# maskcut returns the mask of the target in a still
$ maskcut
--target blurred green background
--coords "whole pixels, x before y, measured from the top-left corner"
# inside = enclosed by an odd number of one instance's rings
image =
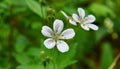
[[[120,0],[0,0],[0,69],[107,69],[111,65],[113,61],[120,51],[120,4]],[[50,49],[50,50],[46,48],[45,47],[43,43],[46,38],[41,34],[41,29],[43,25],[47,25],[51,27],[52,27],[53,21],[56,19],[60,19],[64,21],[65,27],[64,29],[72,27],[76,31],[76,35],[73,39],[65,41],[69,44],[70,49],[69,51],[65,53],[61,53],[57,51],[56,46],[54,49]],[[99,30],[97,31],[89,30],[91,31],[86,31],[81,28],[82,27],[77,27],[70,24],[69,23],[66,19],[60,12],[62,10],[66,12],[66,13],[70,15],[73,13],[78,13],[77,10],[78,7],[81,7],[85,9],[86,13],[86,15],[92,14],[96,16],[96,21],[93,23],[99,26]],[[114,68],[115,69],[120,69],[120,59],[118,59],[116,64]]]

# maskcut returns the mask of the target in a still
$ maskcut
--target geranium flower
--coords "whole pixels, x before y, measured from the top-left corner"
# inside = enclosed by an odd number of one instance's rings
[[[67,15],[64,11],[61,11],[61,13],[65,16],[68,21],[69,19],[69,22],[73,25],[77,25],[75,20],[71,17]]]
[[[81,27],[86,30],[90,30],[90,28],[94,30],[98,30],[98,26],[94,25],[96,24],[91,24],[96,20],[95,16],[91,15],[89,15],[86,17],[85,18],[85,13],[84,9],[80,8],[78,8],[78,12],[79,16],[77,14],[73,14],[72,16],[75,21],[79,23],[80,23]]]
[[[51,49],[56,46],[57,46],[57,48],[60,52],[64,53],[62,52],[67,52],[69,49],[69,47],[67,43],[62,40],[63,39],[70,39],[74,37],[75,35],[75,34],[74,30],[70,28],[65,30],[62,32],[64,25],[62,20],[60,20],[56,19],[54,22],[53,27],[53,31],[50,27],[46,26],[43,26],[41,31],[44,36],[48,37],[44,42],[44,44],[46,48]]]

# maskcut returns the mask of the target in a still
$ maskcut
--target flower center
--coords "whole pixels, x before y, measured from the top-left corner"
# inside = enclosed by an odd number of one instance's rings
[[[81,21],[80,19],[80,24],[84,24],[84,19],[82,19]]]
[[[54,40],[58,40],[59,38],[59,34],[54,34],[53,38]]]

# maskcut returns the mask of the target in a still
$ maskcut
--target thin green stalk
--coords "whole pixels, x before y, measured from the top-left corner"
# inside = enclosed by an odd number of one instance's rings
[[[54,57],[55,53],[55,48],[53,48],[52,55],[52,59],[53,69],[56,69],[54,59],[55,61]]]
[[[42,67],[45,69],[46,69],[46,67]]]
[[[109,67],[108,69],[113,69],[115,66],[117,62],[120,57],[120,53],[119,53],[116,58],[115,58],[113,62]]]
[[[53,68],[54,69],[56,69],[54,60],[52,60]]]

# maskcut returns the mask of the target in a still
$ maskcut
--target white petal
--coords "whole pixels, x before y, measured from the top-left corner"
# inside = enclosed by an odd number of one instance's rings
[[[69,49],[69,47],[67,43],[61,40],[58,40],[57,43],[57,47],[59,51],[63,53],[68,51]]]
[[[80,21],[80,19],[78,15],[77,14],[73,14],[72,16],[75,21],[78,22]]]
[[[85,17],[85,23],[91,23],[95,21],[96,20],[95,16],[91,15],[87,15],[89,16]]]
[[[62,14],[68,19],[69,19],[69,16],[63,11],[61,11]]]
[[[78,12],[81,19],[83,19],[85,16],[85,12],[83,8],[78,8]]]
[[[63,31],[60,36],[60,39],[70,39],[74,37],[75,35],[75,33],[73,29],[67,29]]]
[[[45,47],[49,49],[53,48],[55,45],[55,40],[51,39],[53,38],[49,38],[45,40],[44,43]]]
[[[97,26],[93,24],[87,24],[88,27],[94,30],[98,30],[98,26]]]
[[[76,20],[70,19],[69,20],[70,24],[77,26],[75,25],[77,25],[75,21]]]
[[[81,24],[81,27],[85,30],[89,30],[89,28],[85,25]]]
[[[52,37],[53,33],[52,29],[51,28],[47,26],[43,26],[41,32],[44,36],[48,37]]]
[[[54,32],[58,34],[62,31],[64,24],[63,26],[63,21],[58,19],[57,18],[54,22],[53,29],[54,27]]]

